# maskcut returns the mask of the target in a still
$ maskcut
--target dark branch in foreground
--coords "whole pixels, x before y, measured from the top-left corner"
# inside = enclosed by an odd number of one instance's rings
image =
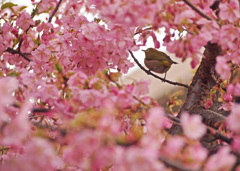
[[[14,50],[14,49],[8,47],[5,51],[10,53],[13,54],[18,54],[28,61],[29,62],[33,61],[31,60],[33,59],[28,58],[25,53],[22,53],[22,52],[18,50]]]
[[[48,112],[53,109],[47,108],[32,108],[31,112],[37,112],[41,113]],[[21,107],[17,104],[13,104],[14,107],[19,108]]]
[[[200,15],[205,18],[209,20],[212,20],[212,18],[207,15],[193,4],[189,1],[187,0],[182,0],[195,11]]]
[[[145,69],[138,61],[133,54],[132,51],[128,50],[134,60],[139,67],[149,75],[153,75],[152,76],[161,80],[170,84],[175,85],[181,86],[186,88],[190,88],[189,87],[188,85],[176,82],[173,82],[160,77],[156,75],[150,71]]]
[[[56,7],[53,12],[49,18],[48,22],[51,22],[53,17],[59,8],[60,4],[61,4],[62,0],[59,0],[59,1]]]

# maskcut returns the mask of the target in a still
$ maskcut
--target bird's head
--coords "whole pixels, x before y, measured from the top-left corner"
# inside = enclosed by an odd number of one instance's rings
[[[158,53],[159,53],[156,49],[152,48],[149,48],[145,50],[141,50],[145,52],[146,58],[150,58],[149,57],[157,54]]]
[[[144,54],[150,54],[156,52],[157,50],[153,48],[149,48],[145,50],[141,50],[146,53]]]
[[[149,48],[145,50],[141,50],[144,51],[146,53],[151,53],[157,51],[157,50],[153,48]]]

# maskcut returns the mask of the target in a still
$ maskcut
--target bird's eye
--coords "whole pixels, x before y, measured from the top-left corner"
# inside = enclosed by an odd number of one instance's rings
[[[149,49],[147,49],[146,52],[149,52]]]

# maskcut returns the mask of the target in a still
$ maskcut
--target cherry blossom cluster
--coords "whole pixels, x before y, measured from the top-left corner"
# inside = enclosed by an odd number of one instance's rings
[[[81,170],[167,170],[171,169],[186,170],[231,170],[237,161],[240,151],[240,105],[232,102],[232,98],[240,96],[240,82],[229,83],[229,79],[233,71],[237,70],[240,63],[240,39],[240,17],[238,0],[224,0],[219,3],[218,11],[214,11],[211,7],[215,0],[206,1],[196,0],[191,1],[147,0],[48,0],[37,1],[32,0],[32,13],[28,13],[25,8],[9,2],[1,5],[0,16],[0,119],[0,170]],[[215,154],[209,155],[207,149],[203,147],[200,140],[208,131],[217,132],[203,123],[200,115],[184,112],[179,119],[164,108],[159,106],[156,101],[147,96],[149,81],[143,80],[124,85],[119,81],[122,74],[126,73],[134,65],[129,58],[129,51],[137,51],[144,45],[150,36],[156,48],[165,45],[169,52],[173,53],[184,61],[190,57],[192,69],[196,67],[203,56],[200,49],[209,43],[217,43],[222,48],[222,54],[216,58],[215,72],[219,74],[219,79],[223,86],[213,88],[205,105],[206,110],[211,106],[213,100],[219,100],[222,104],[220,108],[230,112],[223,127],[228,130],[221,135],[232,139],[231,144],[219,139],[219,144],[224,144]],[[169,135],[168,130],[173,124],[181,126],[183,135]],[[165,35],[163,45],[157,37],[160,28],[164,28]],[[216,99],[215,89],[221,89],[220,99]]]

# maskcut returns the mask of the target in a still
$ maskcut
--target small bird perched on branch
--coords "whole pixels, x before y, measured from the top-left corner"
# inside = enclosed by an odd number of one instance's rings
[[[169,70],[172,64],[177,64],[177,62],[174,62],[168,55],[163,52],[157,50],[153,48],[148,48],[147,50],[143,50],[145,53],[145,57],[144,62],[146,67],[151,71],[153,71],[157,73],[165,73],[164,79],[165,81],[167,71]]]

